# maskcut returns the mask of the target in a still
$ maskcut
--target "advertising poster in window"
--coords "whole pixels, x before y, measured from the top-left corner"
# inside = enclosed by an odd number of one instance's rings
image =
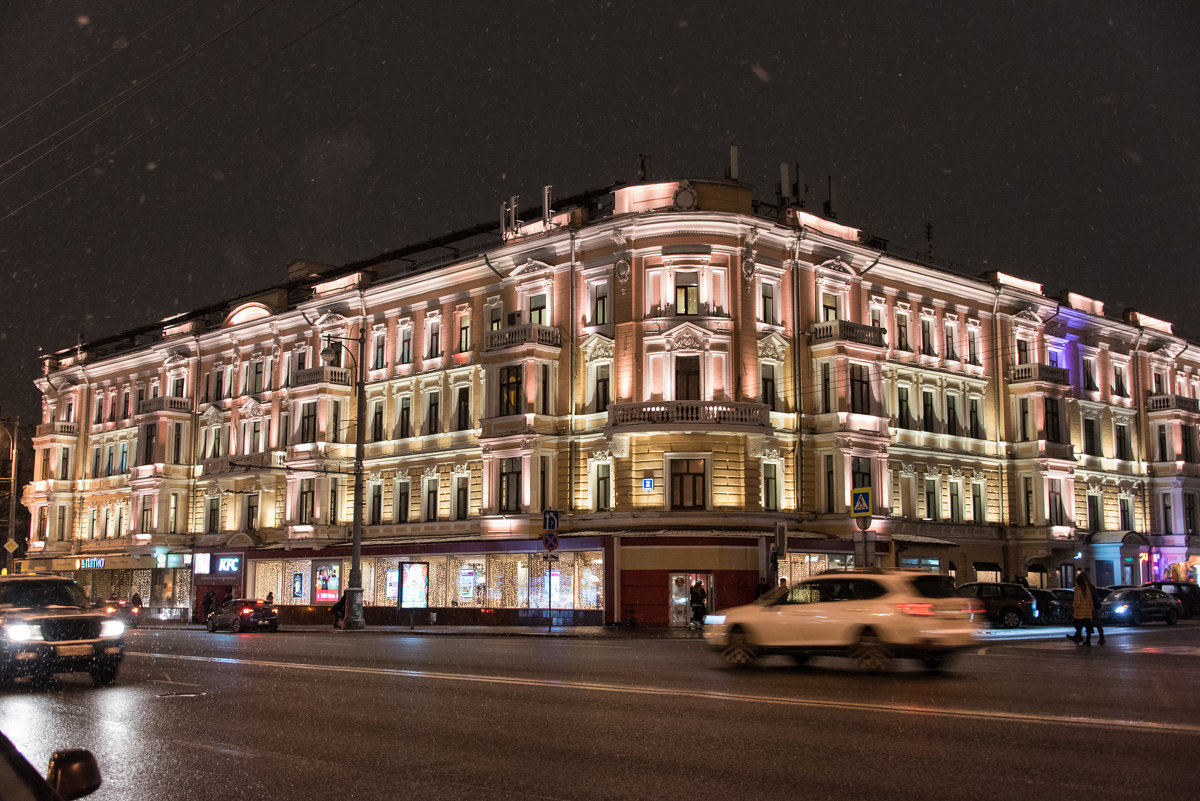
[[[428,608],[429,563],[424,562],[401,563],[401,591],[400,608]]]
[[[457,594],[460,601],[473,601],[475,593],[475,576],[476,572],[474,566],[464,565],[459,570]]]
[[[336,602],[340,597],[340,563],[329,563],[314,565],[314,602]]]
[[[292,590],[291,597],[294,599],[299,599],[303,598],[303,574],[299,572],[292,572]]]
[[[386,587],[386,599],[394,601],[398,599],[400,570],[396,569],[387,570]]]

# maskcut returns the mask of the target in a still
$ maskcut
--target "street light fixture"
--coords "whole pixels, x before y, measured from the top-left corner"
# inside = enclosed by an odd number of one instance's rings
[[[334,344],[347,352],[355,362],[356,426],[354,477],[354,503],[351,568],[346,593],[346,617],[343,624],[345,630],[361,630],[365,628],[363,613],[363,594],[361,564],[361,555],[363,524],[363,482],[366,405],[365,400],[365,374],[366,328],[364,324],[356,337],[341,337],[325,334],[325,346],[320,353],[322,359],[327,363],[335,361],[337,354]],[[357,358],[342,341],[358,342]]]

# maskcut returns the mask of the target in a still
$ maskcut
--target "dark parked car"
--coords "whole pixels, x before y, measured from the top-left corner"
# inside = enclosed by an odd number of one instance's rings
[[[1101,620],[1106,623],[1126,624],[1138,627],[1143,622],[1153,620],[1163,620],[1169,625],[1175,625],[1180,617],[1180,601],[1155,588],[1146,587],[1116,590],[1103,600],[1101,607]]]
[[[239,632],[260,629],[265,629],[273,632],[278,630],[278,607],[261,599],[235,599],[225,603],[209,615],[207,621],[208,632],[214,632],[222,628],[227,628],[234,632]]]
[[[127,628],[138,628],[141,614],[141,607],[132,605],[128,600],[110,600],[104,605],[105,612],[112,617],[122,621]]]
[[[90,794],[101,786],[101,775],[94,755],[86,749],[69,749],[57,751],[51,757],[45,780],[4,735],[0,733],[0,799],[28,799],[32,801],[59,801],[79,798]]]
[[[1163,581],[1149,582],[1146,586],[1152,587],[1176,598],[1181,602],[1181,617],[1189,619],[1200,613],[1200,586],[1187,582]]]
[[[88,672],[97,686],[112,684],[117,676],[125,648],[123,622],[109,617],[102,609],[93,609],[82,589],[71,579],[52,574],[35,574],[0,575],[0,684],[8,684],[18,677],[29,676],[44,683],[57,673]]]
[[[1043,625],[1065,625],[1073,620],[1073,613],[1055,593],[1046,589],[1028,588],[1029,593],[1034,596],[1037,604],[1037,622]],[[1066,603],[1073,605],[1073,592]]]
[[[1074,619],[1074,590],[1069,588],[1058,588],[1049,590],[1061,604],[1060,609],[1065,616],[1063,620],[1063,624],[1072,624]]]
[[[975,599],[985,610],[984,614],[989,621],[1007,628],[1017,628],[1024,624],[1032,624],[1036,619],[1037,612],[1036,601],[1027,588],[1021,585],[1009,583],[977,582],[964,585],[957,590],[960,596]]]

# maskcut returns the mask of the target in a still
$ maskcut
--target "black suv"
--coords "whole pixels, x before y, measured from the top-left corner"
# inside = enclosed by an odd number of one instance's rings
[[[986,616],[989,621],[1007,628],[1017,628],[1023,624],[1032,624],[1037,619],[1037,605],[1035,599],[1026,587],[1017,584],[1007,583],[977,582],[963,585],[957,590],[960,596],[975,599],[984,607]]]
[[[1159,590],[1179,600],[1181,604],[1181,616],[1188,619],[1200,613],[1200,585],[1188,582],[1164,581],[1154,581],[1145,585]]]
[[[28,676],[45,683],[55,673],[88,672],[97,686],[110,685],[117,676],[125,648],[123,622],[109,617],[102,609],[93,610],[82,590],[73,580],[52,574],[19,574],[0,577],[0,685],[8,685],[17,677]]]

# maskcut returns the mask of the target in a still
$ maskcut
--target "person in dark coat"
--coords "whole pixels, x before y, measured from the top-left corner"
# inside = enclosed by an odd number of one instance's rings
[[[1102,626],[1101,613],[1101,597],[1095,586],[1091,584],[1092,601],[1093,605],[1092,624],[1098,635],[1098,645],[1105,645],[1105,640],[1104,631]]]
[[[130,602],[130,606],[135,607],[141,607],[143,602],[142,598],[140,593],[135,592],[132,596]]]
[[[691,625],[696,626],[702,626],[707,609],[707,592],[698,578],[690,590],[690,601],[692,612]]]
[[[333,626],[335,629],[340,627],[345,617],[346,603],[346,595],[344,591],[339,600],[331,606],[330,610],[333,617]]]
[[[756,600],[769,590],[769,586],[765,578],[760,578],[759,582],[754,591],[754,598]]]
[[[206,622],[208,617],[212,612],[215,601],[214,593],[210,590],[204,594],[202,601],[202,606],[203,618]]]
[[[1091,646],[1094,589],[1089,579],[1086,571],[1079,571],[1075,583],[1073,608],[1075,627],[1074,635],[1068,634],[1066,638],[1078,644]],[[1086,639],[1083,638],[1083,633],[1086,628]]]

